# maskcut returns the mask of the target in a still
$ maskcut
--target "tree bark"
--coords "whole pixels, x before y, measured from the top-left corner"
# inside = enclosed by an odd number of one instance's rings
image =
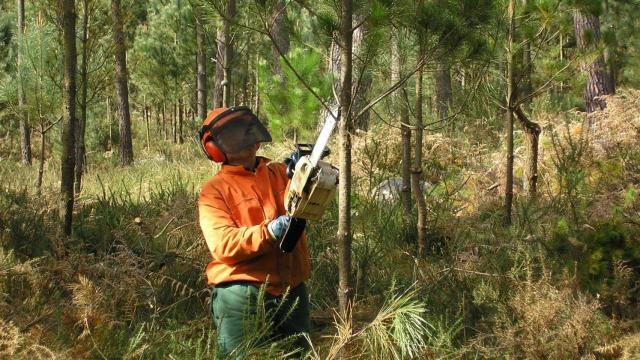
[[[521,79],[520,83],[522,84],[519,88],[520,98],[525,100],[523,104],[526,109],[528,109],[531,102],[530,96],[533,91],[532,80],[531,78],[533,71],[531,52],[531,44],[530,39],[523,39],[522,46],[522,72]],[[527,8],[528,0],[521,0],[522,6],[525,12],[523,15],[525,17],[529,16]]]
[[[164,100],[163,99],[162,108],[162,128],[163,138],[165,141],[168,140],[168,132],[166,128],[166,104]]]
[[[227,17],[224,21],[224,28],[223,32],[225,33],[224,60],[223,93],[222,103],[224,107],[230,107],[232,104],[233,90],[232,77],[234,50],[231,21],[236,15],[236,0],[228,0],[227,5]]]
[[[88,5],[89,0],[83,0],[83,30],[81,42],[82,42],[82,52],[80,72],[81,79],[80,80],[82,90],[80,104],[81,108],[80,117],[76,123],[75,134],[76,148],[75,181],[75,192],[78,193],[81,191],[82,183],[82,176],[85,170],[86,153],[85,146],[85,134],[87,110],[87,93],[88,79],[87,70],[89,58],[87,49],[88,39],[89,8]]]
[[[525,191],[530,198],[535,197],[537,190],[538,168],[538,154],[539,136],[541,132],[541,128],[540,125],[529,120],[522,109],[519,106],[514,109],[516,116],[520,122],[526,135],[527,153],[527,157],[524,169],[525,180],[524,185]]]
[[[31,130],[28,121],[28,112],[25,108],[27,104],[26,95],[24,89],[24,80],[22,77],[22,57],[24,49],[25,16],[25,7],[24,0],[18,0],[18,39],[19,44],[18,48],[17,57],[18,87],[18,106],[20,114],[19,126],[20,130],[21,146],[21,159],[23,164],[29,166],[32,164],[31,142]]]
[[[113,35],[115,46],[115,57],[116,85],[118,96],[118,104],[120,115],[119,127],[120,159],[121,165],[126,166],[130,165],[133,161],[133,154],[131,130],[131,125],[128,94],[128,75],[126,61],[126,47],[123,29],[123,24],[121,12],[120,0],[112,0]]]
[[[226,36],[224,31],[225,27],[224,25],[218,28],[216,36],[217,47],[216,52],[216,61],[214,81],[214,88],[212,100],[213,100],[213,108],[218,108],[223,106],[223,87],[222,83],[224,79],[224,63]]]
[[[173,107],[171,115],[172,132],[173,144],[177,143],[177,107],[176,103],[173,103]]]
[[[197,52],[196,56],[197,68],[197,109],[199,120],[205,120],[207,113],[207,86],[206,53],[204,41],[204,34],[200,18],[197,15],[196,20],[196,40]]]
[[[582,64],[582,70],[587,73],[587,83],[584,95],[585,104],[587,112],[592,112],[606,108],[606,100],[596,98],[598,97],[615,93],[615,87],[607,71],[603,56],[599,55],[595,61],[589,64]],[[578,48],[583,50],[594,49],[600,41],[600,24],[598,16],[574,10],[574,30]]]
[[[515,90],[514,76],[514,47],[515,25],[515,0],[509,0],[508,15],[509,20],[508,41],[507,64],[507,92],[506,131],[506,143],[507,147],[505,177],[505,185],[504,192],[505,196],[504,209],[504,225],[510,225],[512,221],[513,185],[514,142],[513,137],[514,114],[513,110]]]
[[[284,84],[285,80],[284,75],[280,63],[280,54],[278,49],[285,55],[289,53],[290,45],[289,32],[287,28],[286,19],[286,2],[283,0],[277,0],[272,10],[271,19],[272,26],[269,31],[273,39],[274,45],[272,48],[272,71],[277,75],[281,77]]]
[[[44,169],[44,164],[45,160],[44,159],[45,155],[46,137],[45,139],[46,134],[43,122],[40,125],[40,154],[38,170],[37,183],[36,181],[37,194],[40,195],[41,193]]]
[[[402,179],[401,198],[403,206],[405,220],[410,220],[411,216],[412,203],[411,198],[411,132],[407,125],[408,121],[408,112],[402,94],[404,85],[394,92],[392,96],[393,110],[398,112],[398,116],[397,120],[400,125],[402,146]],[[402,69],[402,65],[400,53],[400,45],[398,35],[398,31],[394,31],[392,38],[392,42],[391,55],[392,59],[391,68],[391,84],[395,84],[400,80]]]
[[[452,97],[452,93],[451,74],[449,66],[442,59],[438,59],[436,67],[436,111],[440,120],[445,119],[448,115]]]
[[[419,68],[416,74],[416,105],[415,112],[416,120],[414,160],[412,172],[412,191],[414,195],[417,206],[418,215],[417,220],[418,248],[418,255],[421,259],[425,255],[427,246],[427,210],[425,197],[422,185],[422,152],[424,127],[423,122],[423,95],[422,91],[423,83],[423,69]],[[423,47],[420,43],[419,50],[417,59],[422,58],[423,52]]]
[[[339,245],[339,284],[338,295],[340,311],[345,315],[350,312],[353,295],[351,276],[351,245],[352,241],[351,224],[351,146],[352,115],[350,107],[351,103],[352,75],[352,27],[353,9],[351,0],[341,0],[340,22],[341,60],[341,80],[340,99],[341,117],[339,125],[339,161],[340,165],[339,186],[338,232],[337,237]]]
[[[354,114],[358,114],[368,103],[367,97],[372,84],[372,77],[369,64],[365,63],[370,55],[363,52],[365,48],[364,40],[367,34],[367,25],[362,16],[357,16],[354,22],[360,25],[353,31],[353,46],[352,53],[357,54],[355,58],[360,58],[362,61],[357,62],[354,70],[354,77],[358,81],[352,85],[352,93],[354,97]],[[368,130],[370,118],[370,112],[368,111],[363,114],[354,120],[354,127],[364,131]]]
[[[76,45],[75,39],[76,37],[75,27],[76,21],[75,4],[75,0],[61,0],[62,10],[62,22],[64,53],[63,110],[61,172],[61,195],[59,205],[59,213],[63,230],[65,235],[70,236],[72,229],[72,220],[74,200],[74,190],[75,142],[74,133],[76,118]]]
[[[178,141],[179,145],[184,143],[183,130],[183,125],[184,105],[183,99],[181,96],[178,101]]]
[[[146,132],[146,145],[147,150],[150,150],[150,118],[149,120],[150,114],[149,115],[150,110],[146,100],[146,96],[147,95],[143,96],[143,116],[145,124]]]
[[[109,129],[108,146],[108,151],[112,151],[113,144],[112,127],[112,118],[110,101],[110,97],[108,96],[107,95],[106,102],[106,106],[107,120]]]

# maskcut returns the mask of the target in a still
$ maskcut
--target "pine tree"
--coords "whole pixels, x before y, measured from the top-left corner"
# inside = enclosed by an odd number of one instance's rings
[[[71,236],[74,199],[74,178],[75,156],[75,143],[74,132],[76,120],[76,32],[75,23],[76,25],[75,0],[62,0],[62,16],[61,20],[62,24],[64,51],[64,68],[63,101],[62,143],[61,170],[61,196],[59,206],[59,212],[64,233],[68,236]]]
[[[115,47],[115,54],[116,86],[118,97],[118,106],[120,118],[119,121],[119,127],[120,161],[121,165],[126,166],[130,165],[133,161],[133,154],[130,113],[129,104],[128,77],[126,58],[126,47],[123,28],[123,23],[121,11],[120,0],[111,0],[112,8],[113,36]]]

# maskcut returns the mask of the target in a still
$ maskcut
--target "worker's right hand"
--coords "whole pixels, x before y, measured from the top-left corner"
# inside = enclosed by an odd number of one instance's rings
[[[290,225],[291,221],[291,217],[286,215],[282,215],[270,222],[267,226],[268,231],[272,238],[276,240],[281,241]]]

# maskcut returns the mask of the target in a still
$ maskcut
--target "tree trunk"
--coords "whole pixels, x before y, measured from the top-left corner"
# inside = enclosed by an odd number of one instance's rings
[[[115,46],[115,53],[116,85],[118,96],[118,103],[120,115],[119,127],[120,159],[121,165],[126,166],[130,165],[133,161],[133,154],[131,130],[131,125],[128,94],[128,75],[126,61],[126,49],[121,12],[120,0],[112,0],[112,8],[113,34]]]
[[[417,222],[418,244],[418,255],[421,259],[425,255],[427,246],[427,210],[424,192],[422,185],[422,152],[424,127],[423,122],[423,96],[422,91],[423,73],[423,69],[419,68],[416,74],[416,103],[415,114],[416,118],[415,143],[415,150],[414,163],[412,171],[412,191],[414,195],[417,206],[418,214]],[[423,47],[421,43],[419,47],[419,53],[417,58],[421,59],[423,55]]]
[[[274,42],[272,49],[272,69],[273,73],[281,77],[284,84],[285,80],[282,69],[280,65],[280,54],[278,48],[284,55],[288,54],[290,46],[289,33],[286,24],[286,2],[283,0],[277,0],[272,10],[271,19],[272,26],[269,30]]]
[[[537,189],[538,172],[537,168],[538,164],[538,152],[539,136],[541,132],[541,128],[539,124],[531,121],[527,118],[524,112],[520,107],[516,107],[514,111],[516,116],[520,122],[526,135],[527,151],[527,157],[524,170],[525,181],[524,184],[525,191],[530,198],[536,197]]]
[[[178,142],[179,144],[183,144],[184,140],[183,133],[183,121],[184,109],[183,98],[181,97],[179,98],[178,109]]]
[[[452,97],[452,93],[451,74],[449,66],[442,59],[438,59],[436,67],[436,111],[440,120],[445,119],[448,115]]]
[[[173,107],[171,115],[172,132],[173,144],[177,143],[177,107],[175,103],[173,103]]]
[[[612,84],[612,88],[615,92],[616,75],[617,69],[615,58],[612,54],[615,54],[615,50],[617,47],[617,39],[614,37],[613,39],[614,43],[610,45],[605,47],[603,55],[605,64],[607,68],[608,83]],[[615,26],[615,23],[608,23],[611,19],[610,15],[609,0],[604,0],[604,12],[603,17],[604,27],[607,28],[607,26]]]
[[[259,118],[260,116],[260,104],[259,83],[259,58],[257,54],[256,59],[254,72],[255,74],[255,78],[254,101],[254,106],[253,108],[255,113]]]
[[[75,137],[74,139],[74,133],[76,118],[76,44],[75,22],[76,24],[75,4],[75,0],[62,0],[62,22],[64,53],[63,110],[61,172],[61,196],[59,204],[59,213],[64,233],[68,236],[71,236],[74,198]]]
[[[509,226],[512,221],[513,185],[513,173],[514,151],[513,133],[514,117],[513,106],[515,101],[514,97],[515,93],[514,72],[514,47],[515,25],[515,0],[509,0],[508,15],[509,20],[508,41],[507,66],[507,105],[506,118],[507,122],[506,127],[506,143],[507,147],[505,183],[504,224]]]
[[[199,120],[205,120],[207,113],[207,86],[206,81],[207,77],[206,64],[206,53],[204,41],[204,35],[200,18],[196,16],[196,35],[197,53],[196,57],[197,67],[197,109]]]
[[[363,43],[367,33],[366,23],[362,17],[356,17],[355,22],[360,25],[353,31],[353,47],[352,52],[358,57],[364,60],[356,63],[354,71],[357,81],[353,86],[352,93],[354,97],[354,109],[353,113],[357,114],[368,104],[367,97],[372,84],[372,78],[369,64],[364,63],[370,55],[364,53],[363,49],[366,49]],[[367,110],[366,112],[354,120],[354,127],[364,131],[368,130],[370,118],[370,114]]]
[[[226,42],[225,25],[218,28],[216,36],[217,40],[216,60],[215,73],[214,83],[213,100],[213,108],[218,108],[223,106],[223,91],[224,69],[225,44]]]
[[[585,103],[587,112],[591,112],[606,109],[606,100],[596,98],[598,97],[615,93],[615,88],[607,71],[603,57],[600,54],[595,61],[590,64],[582,64],[582,70],[587,73],[587,83],[584,95]],[[574,10],[574,27],[577,44],[579,49],[595,49],[600,41],[600,24],[598,16]]]
[[[168,140],[168,136],[166,126],[166,105],[164,100],[163,99],[162,108],[162,128],[163,138],[166,142]]]
[[[222,103],[224,107],[230,107],[232,103],[233,89],[232,83],[233,83],[232,79],[233,61],[234,53],[231,19],[234,19],[236,14],[236,0],[228,0],[226,12],[227,17],[224,21],[223,29],[224,37],[224,59],[223,90]]]
[[[393,105],[393,111],[397,111],[399,115],[396,121],[400,124],[402,145],[402,179],[401,198],[404,210],[404,216],[405,220],[410,220],[412,207],[411,196],[411,132],[407,125],[408,121],[408,113],[403,96],[404,85],[393,93],[392,101]],[[392,59],[391,70],[391,85],[395,84],[400,80],[402,69],[398,31],[394,31],[392,39],[391,54]]]
[[[149,119],[150,115],[149,113],[150,111],[146,101],[146,96],[147,95],[143,96],[143,116],[145,124],[146,132],[146,147],[149,152],[150,149],[150,121]]]
[[[108,151],[111,151],[113,146],[112,125],[112,118],[110,101],[110,97],[108,96],[107,95],[106,102],[106,106],[107,120],[109,129],[108,146]]]
[[[520,83],[523,85],[519,87],[520,98],[525,100],[523,104],[526,109],[528,109],[531,102],[530,96],[533,91],[532,81],[531,77],[533,72],[531,52],[531,44],[530,39],[523,39],[522,46],[522,61],[523,59],[522,68],[522,72],[521,79]],[[522,16],[526,19],[529,15],[527,8],[528,0],[521,0],[522,6],[525,12]]]
[[[82,54],[80,71],[81,81],[81,88],[82,90],[80,103],[81,109],[80,117],[76,123],[75,136],[76,145],[75,184],[75,192],[78,193],[81,191],[82,181],[82,176],[85,170],[86,151],[85,148],[85,134],[87,110],[87,88],[88,84],[87,75],[88,53],[87,49],[88,37],[88,31],[89,13],[88,4],[89,0],[83,0],[83,32],[81,42],[82,40]]]
[[[350,107],[351,101],[352,77],[352,24],[353,12],[351,0],[342,0],[340,19],[341,25],[340,31],[341,47],[341,78],[340,101],[341,114],[339,134],[339,161],[340,165],[339,186],[338,231],[337,237],[339,245],[339,285],[338,294],[340,310],[345,316],[350,311],[353,294],[351,275],[351,244],[352,240],[351,227],[351,145],[352,116]]]
[[[28,123],[28,112],[25,108],[27,104],[25,91],[24,90],[24,81],[22,77],[22,57],[24,49],[25,14],[25,7],[24,0],[18,0],[18,39],[19,44],[18,48],[17,57],[18,87],[18,106],[20,114],[20,118],[19,122],[21,143],[21,160],[24,165],[30,166],[32,162],[31,145],[31,134],[30,127]]]
[[[44,129],[44,124],[41,123],[40,126],[40,156],[39,160],[38,173],[36,185],[37,189],[37,194],[40,195],[41,193],[43,177],[44,169],[44,163],[46,140],[46,133]]]

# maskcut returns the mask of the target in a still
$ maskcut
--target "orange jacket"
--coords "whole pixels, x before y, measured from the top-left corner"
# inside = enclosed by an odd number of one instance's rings
[[[283,163],[268,163],[268,159],[260,158],[254,174],[241,166],[223,165],[220,171],[203,185],[199,199],[199,221],[208,247],[213,257],[206,270],[209,285],[215,285],[231,281],[247,281],[262,283],[268,279],[267,291],[274,295],[281,295],[288,286],[295,287],[310,277],[310,263],[305,234],[299,241],[292,253],[283,253],[278,247],[277,241],[271,239],[266,226],[272,220],[286,213],[284,206],[284,198],[288,182]]]

